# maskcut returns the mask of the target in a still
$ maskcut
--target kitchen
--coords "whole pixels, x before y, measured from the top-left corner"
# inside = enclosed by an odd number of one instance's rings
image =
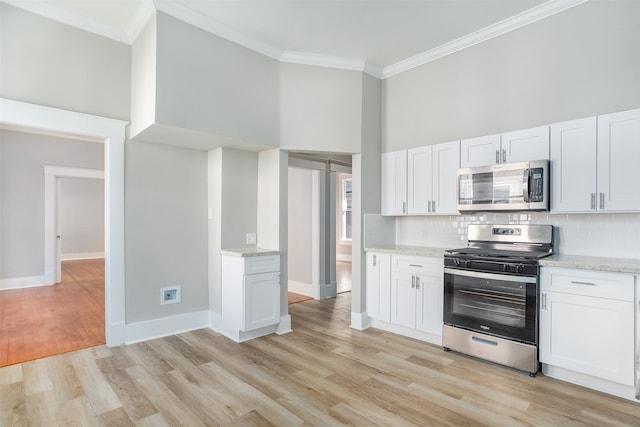
[[[355,153],[354,160],[354,253],[362,255],[354,258],[352,325],[357,327],[367,312],[364,284],[365,267],[362,230],[369,218],[363,215],[380,213],[380,154],[529,128],[638,108],[638,6],[629,1],[610,8],[600,2],[587,2],[509,33],[380,80],[365,72],[272,61],[204,34],[164,14],[158,14],[158,32],[162,37],[180,31],[185,38],[214,44],[254,73],[247,78],[257,83],[248,89],[236,68],[195,61],[160,37],[158,43],[157,123],[148,125],[139,96],[124,89],[131,78],[133,93],[154,79],[133,78],[127,61],[131,52],[119,44],[93,39],[87,43],[115,64],[116,72],[101,72],[102,63],[88,53],[75,67],[93,74],[106,84],[77,88],[63,69],[25,48],[19,51],[7,36],[4,41],[3,66],[7,66],[1,96],[132,121],[132,133],[141,139],[127,142],[127,202],[126,269],[121,321],[126,328],[192,314],[220,314],[220,288],[208,282],[206,261],[200,254],[207,247],[208,222],[196,213],[206,209],[207,190],[203,184],[208,173],[207,153],[193,152],[182,143],[180,130],[196,130],[189,135],[195,141],[203,132],[232,134],[239,123],[252,123],[238,139],[257,140],[264,148]],[[506,223],[527,221],[553,225],[561,231],[553,249],[560,254],[637,258],[638,213],[560,214],[531,212],[503,214],[399,216],[392,227],[395,244],[445,248],[462,247],[469,222]],[[283,249],[287,232],[261,219],[256,211],[245,218],[222,217],[219,227],[231,238],[258,231],[258,240],[267,235],[274,249]],[[27,41],[32,37],[48,38],[39,31],[41,26],[55,26],[3,4],[3,12],[25,28],[3,22],[3,30]],[[257,177],[255,169],[280,160],[243,151],[244,160],[237,159],[233,149],[223,148],[221,154],[232,158],[222,177],[229,181],[248,172]],[[157,302],[158,287],[169,278],[183,278],[183,303],[159,308]],[[156,202],[185,194],[184,209],[173,216],[155,215],[132,197],[143,193],[151,206],[166,207]],[[233,100],[225,105],[200,103],[203,94],[217,82],[227,81]],[[255,199],[257,193],[283,196],[271,187],[251,183],[237,195]],[[172,147],[146,143],[164,125],[177,141]],[[50,70],[48,74],[36,76],[50,89],[38,92],[19,64],[27,62],[31,71]],[[163,236],[165,231],[186,230],[184,246],[169,248]],[[168,184],[175,178],[180,186],[156,190],[151,183],[157,178]],[[212,119],[198,114],[215,106],[225,113]],[[193,78],[189,70],[200,68],[216,79]],[[78,43],[76,32],[64,39],[66,48],[73,49]],[[318,106],[305,105],[304,99],[319,99]],[[93,103],[87,99],[104,99],[110,102]],[[150,227],[134,229],[135,224],[146,224]],[[154,248],[154,257],[147,256],[149,247]],[[57,34],[72,33],[56,27]],[[258,99],[250,105],[241,100]],[[68,92],[64,97],[55,88]],[[182,62],[186,67],[171,67]]]

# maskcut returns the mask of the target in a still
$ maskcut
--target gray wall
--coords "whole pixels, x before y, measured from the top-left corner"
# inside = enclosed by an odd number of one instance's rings
[[[156,121],[161,124],[206,132],[252,143],[275,147],[279,146],[279,110],[278,77],[279,65],[277,61],[220,38],[162,13],[157,13],[157,89]]]
[[[0,271],[0,279],[44,275],[44,173],[42,165],[50,165],[98,169],[102,170],[104,166],[104,145],[100,143],[88,142],[14,131],[0,130],[0,200]]]
[[[286,149],[321,151],[339,153],[356,153],[360,151],[362,104],[362,72],[349,71],[297,64],[281,63],[280,70],[281,148]]]
[[[61,259],[68,259],[81,258],[85,255],[100,254],[104,253],[104,237],[105,233],[104,210],[104,179],[89,179],[61,178],[58,211],[60,224],[61,244]]]
[[[628,109],[640,106],[640,1],[591,1],[538,22],[390,78],[384,81],[384,115],[383,152],[391,151],[547,124],[555,122]]]
[[[157,144],[129,141],[126,145],[126,210],[125,214],[126,232],[125,240],[126,258],[126,318],[129,323],[208,309],[207,264],[207,152],[198,151]],[[182,303],[160,306],[160,287],[182,285]]]
[[[0,38],[2,42],[0,68],[0,97],[125,120],[129,120],[130,72],[130,46],[56,22],[0,2]]]
[[[289,167],[288,172],[289,187],[288,192],[288,214],[289,218],[288,229],[289,279],[290,280],[306,284],[312,284],[312,206],[313,184],[312,176],[314,171],[307,169]]]

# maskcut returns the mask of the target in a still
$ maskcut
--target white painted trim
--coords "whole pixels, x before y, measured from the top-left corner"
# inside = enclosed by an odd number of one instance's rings
[[[370,319],[366,312],[359,313],[353,312],[351,314],[351,321],[350,328],[362,331],[367,329],[371,326],[370,323]]]
[[[216,312],[213,310],[209,310],[209,328],[218,333],[221,333],[222,327],[221,328],[222,322],[221,313]]]
[[[393,324],[391,323],[372,318],[370,318],[370,326],[374,328],[380,329],[400,335],[405,336],[427,342],[438,346],[442,346],[442,336],[436,335],[410,328]]]
[[[275,333],[278,335],[282,335],[287,333],[292,332],[291,323],[291,316],[289,314],[281,316],[280,322],[277,326]]]
[[[368,63],[363,59],[343,57],[301,52],[288,51],[284,51],[279,59],[281,62],[305,65],[317,66],[345,70],[364,72],[378,78],[382,78],[382,69],[372,64]]]
[[[59,178],[75,178],[98,179],[104,179],[105,175],[104,170],[83,168],[67,167],[61,166],[43,165],[44,173],[46,175],[53,175]]]
[[[637,403],[638,401],[635,397],[635,387],[624,385],[578,372],[542,363],[542,372],[547,376],[595,390],[627,399]]]
[[[105,142],[105,298],[106,342],[109,347],[124,344],[125,335],[122,326],[125,322],[124,225],[124,147],[126,126],[128,122],[16,101],[0,98],[0,127],[8,126],[25,130],[36,130],[41,133],[86,137],[96,138]]]
[[[382,69],[381,78],[385,79],[436,60],[459,51],[515,30],[540,20],[544,19],[568,9],[587,2],[589,0],[550,0],[514,16],[510,17],[499,22],[449,42],[427,51],[385,67]]]
[[[61,254],[61,261],[79,260],[83,260],[96,259],[104,258],[104,252],[87,252],[83,253],[71,253]]]
[[[20,289],[25,288],[45,286],[49,286],[53,283],[48,283],[46,275],[39,275],[35,276],[21,277],[12,278],[0,279],[0,290]]]
[[[127,324],[125,330],[125,343],[130,344],[145,341],[209,327],[209,310],[201,310],[203,311],[194,312]]]

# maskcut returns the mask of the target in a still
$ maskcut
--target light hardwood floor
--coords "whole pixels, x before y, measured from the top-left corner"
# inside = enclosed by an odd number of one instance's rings
[[[16,363],[93,346],[105,343],[104,278],[104,259],[99,259],[86,260],[64,261],[62,265],[62,282],[56,285],[4,291],[0,292],[0,366]]]
[[[0,425],[161,426],[239,425],[274,426],[312,425],[317,426],[352,425],[362,426],[465,425],[517,426],[522,425],[551,426],[637,426],[640,419],[640,405],[545,377],[529,378],[527,374],[444,351],[438,347],[378,330],[356,331],[348,327],[350,316],[350,292],[335,299],[320,301],[310,300],[290,306],[294,331],[282,336],[272,335],[237,344],[207,329],[111,349],[101,346],[0,369]]]

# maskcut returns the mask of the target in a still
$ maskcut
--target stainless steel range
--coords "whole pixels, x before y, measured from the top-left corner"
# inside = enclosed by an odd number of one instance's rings
[[[538,317],[539,271],[538,260],[552,254],[553,229],[552,225],[476,225],[468,225],[468,246],[464,248],[447,250],[444,257],[444,313],[443,346],[446,351],[454,350],[528,372],[532,377],[539,371],[538,351]]]

